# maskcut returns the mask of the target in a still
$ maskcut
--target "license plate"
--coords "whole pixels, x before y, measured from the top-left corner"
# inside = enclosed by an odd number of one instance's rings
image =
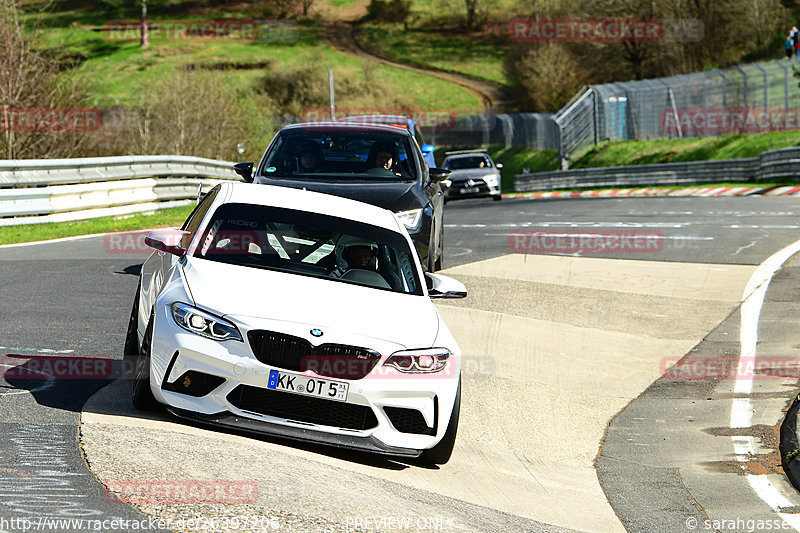
[[[471,187],[467,188],[463,188],[459,191],[463,194],[467,194],[476,193],[480,190],[479,189],[478,187]]]
[[[346,401],[349,387],[348,383],[275,370],[271,370],[268,379],[267,388],[282,391],[303,395],[338,401]]]

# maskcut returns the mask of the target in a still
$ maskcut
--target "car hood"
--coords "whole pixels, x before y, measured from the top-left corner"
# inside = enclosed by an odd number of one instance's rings
[[[271,179],[262,176],[257,178],[257,183],[301,189],[330,194],[355,200],[370,204],[397,212],[421,208],[427,204],[427,198],[418,190],[416,181],[386,181],[382,182],[372,181],[321,180],[305,179],[301,180],[285,179]]]
[[[461,181],[469,179],[482,179],[484,176],[497,174],[497,170],[493,168],[485,168],[481,169],[464,169],[452,171],[450,178],[451,181]]]
[[[288,329],[297,330],[298,324],[313,328],[334,332],[340,337],[351,333],[355,336],[377,339],[411,348],[432,347],[439,330],[439,317],[429,297],[403,294],[331,280],[228,264],[197,258],[188,258],[183,268],[184,276],[195,305],[216,314],[238,318],[246,318],[245,322],[257,328],[265,327],[264,322],[280,322],[294,324]],[[324,339],[339,343],[327,335]]]

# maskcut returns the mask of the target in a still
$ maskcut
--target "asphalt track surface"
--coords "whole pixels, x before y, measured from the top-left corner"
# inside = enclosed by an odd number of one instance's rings
[[[106,496],[81,447],[81,410],[87,400],[120,373],[125,328],[143,254],[110,249],[108,238],[96,237],[34,246],[0,248],[0,341],[4,378],[0,383],[0,410],[3,414],[0,443],[0,531],[21,531],[20,520],[40,521],[41,517],[134,520],[158,514],[159,510],[144,507],[148,515]],[[747,520],[773,520],[781,517],[757,496],[749,477],[770,477],[790,503],[777,506],[786,517],[800,511],[800,497],[782,480],[770,439],[782,409],[798,388],[797,375],[755,383],[753,425],[746,429],[760,446],[752,460],[738,461],[731,441],[739,432],[730,429],[731,402],[737,395],[729,379],[675,380],[656,377],[611,412],[603,442],[593,443],[597,476],[619,527],[634,531],[692,531],[690,519],[694,517],[697,530],[742,531],[753,529]],[[742,197],[738,198],[669,198],[471,201],[450,202],[446,207],[445,268],[459,269],[508,256],[514,246],[534,246],[525,257],[534,258],[546,253],[576,262],[618,258],[617,266],[639,262],[738,266],[741,279],[775,252],[796,241],[800,235],[800,199]],[[514,514],[512,504],[482,505],[429,490],[389,480],[381,490],[407,504],[425,502],[429,514],[449,512],[461,530],[494,531],[612,530],[602,524],[577,521],[582,502],[562,500],[558,514]],[[771,282],[761,315],[759,342],[767,356],[784,357],[798,352],[797,303],[800,292],[800,268],[790,262]],[[354,483],[370,483],[385,469],[387,480],[395,473],[389,466],[358,455],[334,454],[317,447],[286,445],[301,467],[309,455],[337,470],[352,463],[352,471],[342,472]],[[687,351],[689,357],[715,357],[734,354],[741,321],[734,301],[721,315]],[[77,358],[109,357],[115,361],[111,372],[88,379],[46,379],[30,364],[30,356]],[[568,243],[574,235],[611,235],[638,231],[656,237],[656,245],[645,249],[577,250]],[[509,308],[515,304],[501,280],[473,272],[463,277],[477,301],[492,299]],[[337,530],[343,520],[308,522],[303,515],[285,510],[269,514],[286,530]],[[161,426],[143,418],[140,429],[126,426],[127,436],[143,435],[128,454],[143,453]],[[452,475],[447,466],[432,472],[413,464],[397,467],[413,477]],[[526,456],[543,459],[547,440],[562,439],[569,454],[569,434],[545,436],[540,458],[534,438]],[[512,412],[502,413],[535,427],[537,414]],[[529,234],[552,235],[551,240],[517,240],[508,233]],[[554,306],[540,310],[545,316],[571,312]],[[187,448],[200,441],[193,438],[181,442]],[[350,530],[377,530],[363,524]],[[618,320],[610,309],[604,320]],[[118,394],[120,412],[127,398]],[[464,443],[473,433],[465,426]],[[718,520],[704,527],[704,520]]]

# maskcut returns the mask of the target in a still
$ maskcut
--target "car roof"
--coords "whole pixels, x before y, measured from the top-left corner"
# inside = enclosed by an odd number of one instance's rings
[[[465,150],[461,151],[456,151],[446,152],[445,155],[446,158],[453,158],[473,156],[489,156],[488,152],[484,150]]]
[[[395,216],[391,211],[369,204],[345,198],[322,193],[287,187],[260,184],[233,182],[222,182],[224,203],[241,203],[274,207],[279,207],[333,216],[381,227],[395,232],[399,232],[399,225]]]
[[[409,134],[408,128],[403,126],[388,124],[378,124],[354,122],[315,122],[313,123],[301,123],[288,125],[282,128],[279,132],[285,132],[297,130],[306,131],[336,131],[388,133],[400,133]]]

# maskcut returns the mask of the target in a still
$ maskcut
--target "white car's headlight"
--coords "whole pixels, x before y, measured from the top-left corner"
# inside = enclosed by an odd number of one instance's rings
[[[237,340],[242,341],[241,335],[237,327],[229,321],[183,303],[177,302],[171,305],[172,314],[173,318],[178,325],[186,330],[211,339],[220,341],[229,340]]]
[[[422,217],[422,213],[423,209],[413,209],[415,210],[410,210],[396,213],[401,222],[406,226],[406,228],[411,230],[416,229],[419,225]]]
[[[498,179],[498,178],[497,174],[488,174],[482,177],[487,184],[496,184]]]
[[[449,350],[445,348],[432,348],[428,349],[421,349],[400,351],[393,354],[384,362],[384,366],[390,366],[404,373],[433,373],[438,372],[444,369],[451,354]]]

